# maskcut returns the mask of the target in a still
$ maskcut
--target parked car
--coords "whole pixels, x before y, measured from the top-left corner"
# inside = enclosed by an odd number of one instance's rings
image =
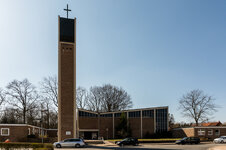
[[[214,143],[225,143],[226,141],[226,136],[222,136],[213,140]]]
[[[121,141],[117,141],[116,144],[120,146],[129,145],[135,145],[133,146],[139,145],[138,139],[136,138],[126,138]]]
[[[200,138],[196,137],[186,137],[180,140],[178,140],[174,143],[179,144],[199,144],[200,142]]]
[[[85,141],[84,143],[83,139],[78,138],[74,139],[75,138],[71,139],[66,139],[62,141],[58,142],[56,142],[52,145],[55,145],[53,146],[57,148],[68,147],[76,147],[77,148],[86,146],[85,145]]]

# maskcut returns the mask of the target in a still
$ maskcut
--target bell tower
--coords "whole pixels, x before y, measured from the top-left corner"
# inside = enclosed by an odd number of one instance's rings
[[[66,9],[67,13],[67,18],[65,18],[58,16],[58,141],[62,141],[63,139],[70,138],[75,138],[77,137],[76,132],[77,134],[76,127],[76,18],[72,19],[68,19],[68,11],[72,11],[68,9],[68,4]]]

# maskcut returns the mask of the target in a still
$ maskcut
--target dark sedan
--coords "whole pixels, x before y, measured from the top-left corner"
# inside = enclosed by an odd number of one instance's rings
[[[121,141],[116,142],[116,144],[120,146],[129,145],[134,145],[135,146],[139,144],[138,139],[134,138],[126,138]]]
[[[199,144],[200,143],[200,139],[197,137],[186,137],[180,140],[178,140],[174,143],[179,144]]]

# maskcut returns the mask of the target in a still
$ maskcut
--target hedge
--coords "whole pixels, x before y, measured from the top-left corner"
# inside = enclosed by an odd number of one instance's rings
[[[3,149],[7,150],[16,149],[29,148],[33,148],[35,150],[42,150],[40,149],[48,150],[52,150],[54,149],[52,144],[48,144],[44,143],[46,144],[38,143],[0,143],[0,148]]]

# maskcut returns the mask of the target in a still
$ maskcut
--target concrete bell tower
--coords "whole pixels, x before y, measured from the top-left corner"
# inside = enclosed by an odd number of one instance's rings
[[[68,6],[67,9],[67,18],[65,18],[58,16],[58,141],[62,141],[63,139],[70,138],[75,138],[77,137],[76,122],[76,18],[72,19],[68,18]]]

